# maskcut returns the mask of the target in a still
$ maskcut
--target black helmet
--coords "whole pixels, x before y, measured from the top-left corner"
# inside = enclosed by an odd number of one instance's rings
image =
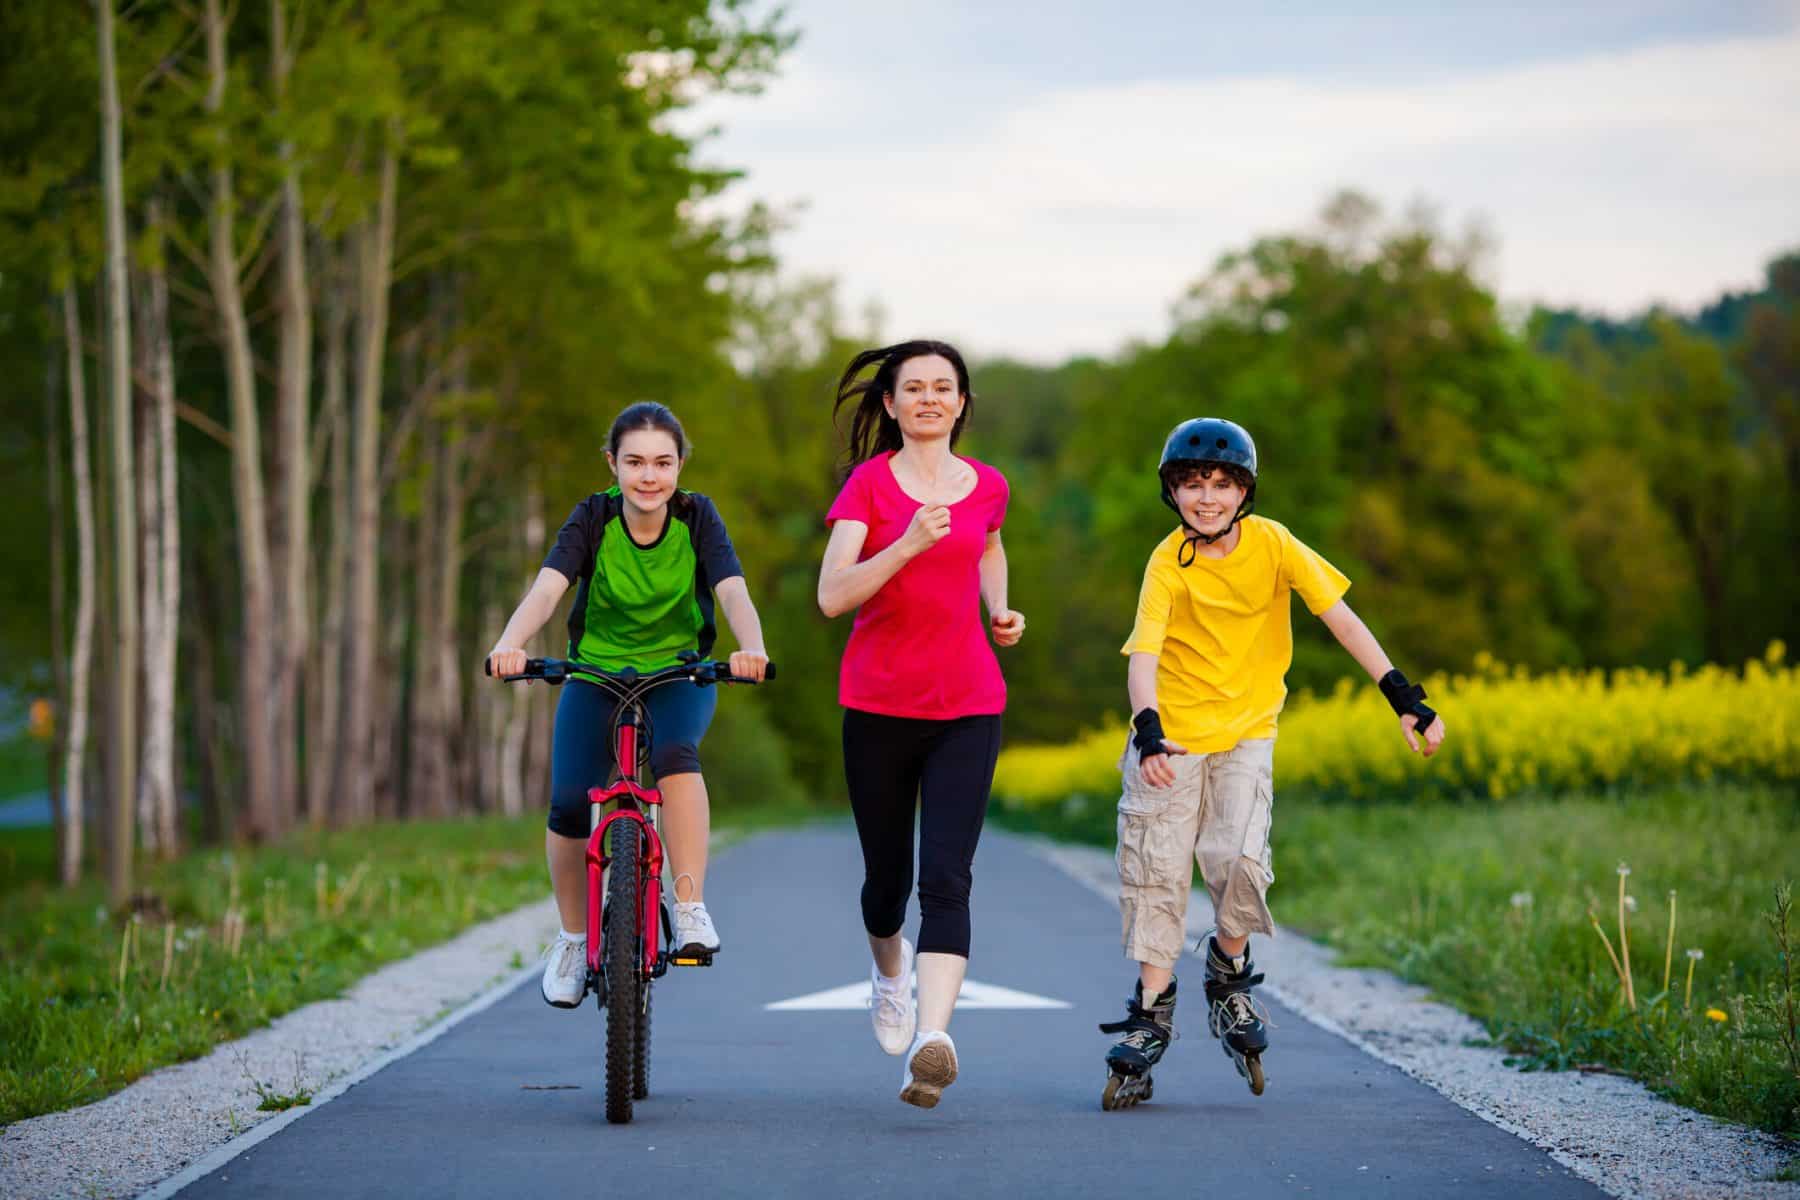
[[[1163,502],[1180,516],[1170,481],[1171,469],[1223,464],[1240,468],[1250,473],[1251,486],[1232,524],[1253,511],[1258,463],[1254,441],[1244,428],[1229,420],[1208,417],[1188,419],[1179,424],[1166,439],[1158,469]],[[1186,518],[1181,517],[1190,541],[1196,539],[1211,542],[1229,532],[1231,526],[1217,535],[1209,537],[1186,525]]]

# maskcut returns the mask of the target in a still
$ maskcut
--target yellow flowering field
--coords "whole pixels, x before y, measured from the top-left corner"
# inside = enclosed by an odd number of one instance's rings
[[[1329,696],[1292,698],[1280,721],[1276,758],[1276,786],[1359,800],[1429,796],[1493,798],[1692,780],[1729,779],[1792,783],[1800,780],[1800,670],[1785,662],[1785,648],[1778,642],[1739,669],[1723,667],[1565,671],[1536,675],[1479,656],[1470,673],[1428,677],[1423,684],[1451,732],[1443,748],[1429,763],[1408,751],[1389,707],[1373,684],[1343,680]],[[1073,794],[1117,794],[1117,762],[1127,737],[1121,722],[1097,730],[1063,746],[1017,746],[1001,753],[994,790],[1007,803],[1026,806],[1059,801]]]

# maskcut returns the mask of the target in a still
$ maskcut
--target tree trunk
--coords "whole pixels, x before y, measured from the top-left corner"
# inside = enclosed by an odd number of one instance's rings
[[[292,141],[283,141],[277,150],[284,171],[279,232],[279,369],[277,395],[277,452],[280,481],[276,538],[279,587],[276,597],[276,643],[279,655],[273,701],[276,801],[284,828],[294,820],[299,807],[299,719],[311,638],[310,563],[310,514],[311,478],[309,413],[312,330],[301,188]],[[287,76],[291,67],[283,0],[271,0],[271,55],[274,96],[278,105],[285,105]]]
[[[350,513],[349,458],[350,429],[346,401],[346,337],[349,314],[340,271],[330,270],[326,293],[326,328],[324,370],[324,417],[330,432],[327,484],[331,517],[323,611],[313,677],[317,685],[308,692],[312,713],[308,738],[307,811],[309,823],[317,829],[331,821],[334,767],[339,757],[341,689],[343,674],[345,589],[348,566]]]
[[[192,731],[197,759],[203,830],[208,841],[229,844],[237,839],[237,816],[232,799],[231,773],[224,747],[229,731],[221,728],[221,713],[229,721],[229,706],[219,700],[214,632],[222,623],[223,615],[216,610],[216,598],[223,593],[222,580],[215,580],[210,564],[211,556],[203,551],[191,555],[195,619],[188,624],[192,683],[191,691]]]
[[[400,514],[384,514],[382,543],[392,551],[383,561],[387,581],[385,594],[388,619],[377,624],[372,706],[370,787],[376,820],[394,820],[403,815],[404,781],[402,774],[407,727],[403,679],[410,622],[404,618],[414,566],[414,559],[399,550],[412,527]]]
[[[142,441],[148,450],[141,461],[145,549],[145,733],[140,795],[148,817],[146,847],[155,846],[166,859],[179,851],[179,794],[176,783],[176,671],[180,605],[180,554],[175,380],[166,272],[160,257],[160,234],[164,214],[160,198],[154,197],[147,204],[147,223],[153,234],[151,264],[145,271],[142,322],[147,372],[152,389]]]
[[[362,823],[374,818],[375,667],[380,648],[376,601],[379,572],[379,419],[394,232],[398,148],[390,143],[383,160],[379,202],[372,221],[365,221],[358,230],[358,351],[354,427],[354,471],[349,608],[347,619],[344,717],[339,742],[339,783],[334,789],[340,806],[340,818],[347,823]]]
[[[143,569],[138,583],[141,602],[141,671],[132,671],[143,679],[143,737],[134,790],[136,802],[136,838],[144,854],[166,854],[159,842],[160,829],[151,767],[160,749],[157,743],[160,649],[164,611],[161,600],[160,545],[162,526],[159,509],[160,491],[156,469],[158,428],[155,423],[155,397],[141,387],[137,391],[135,413],[139,530],[139,561]],[[137,272],[136,378],[149,381],[153,373],[148,284]]]
[[[73,285],[65,285],[63,296],[65,339],[67,344],[72,466],[77,535],[77,601],[69,689],[70,695],[64,765],[64,836],[60,856],[60,877],[67,887],[79,882],[84,836],[84,795],[88,718],[88,694],[95,616],[96,546],[93,491],[89,460],[88,431],[78,303]]]
[[[273,609],[254,366],[236,256],[234,228],[235,202],[233,172],[222,147],[211,171],[209,282],[220,320],[232,421],[232,470],[242,603],[239,655],[241,686],[238,714],[244,785],[247,792],[249,833],[260,839],[272,839],[282,832],[275,788],[270,698],[274,660],[272,640]],[[222,105],[227,80],[224,25],[218,0],[206,0],[205,23],[209,70],[206,111],[216,114]]]
[[[558,695],[554,689],[525,685],[513,685],[527,694],[528,707],[521,789],[525,806],[548,803],[554,717]],[[536,479],[527,484],[525,537],[528,548],[525,562],[535,562],[545,551],[547,530],[543,496]],[[563,651],[557,646],[562,637],[554,617],[534,639],[533,656],[544,657],[548,650],[559,656]],[[531,579],[535,571],[522,576]]]
[[[437,774],[440,788],[439,810],[446,815],[462,811],[466,805],[463,768],[469,757],[456,735],[463,725],[462,683],[458,666],[460,648],[456,618],[461,578],[463,513],[466,497],[461,481],[460,422],[453,422],[447,429],[441,427],[438,456],[442,507],[438,543],[434,550],[437,595],[433,607],[438,636],[431,648],[436,660],[433,681],[432,710],[440,756]]]
[[[507,687],[509,703],[497,769],[500,811],[510,817],[525,812],[527,795],[540,794],[528,782],[538,763],[529,753],[537,706],[535,693],[548,690],[522,685]],[[526,564],[542,552],[545,533],[542,498],[533,481],[526,486],[523,527],[512,556]],[[490,623],[490,628],[499,629],[499,624]],[[547,779],[541,791],[547,793]]]
[[[158,464],[163,532],[161,539],[162,598],[164,609],[161,680],[164,691],[162,703],[166,721],[166,754],[157,761],[162,774],[160,820],[163,826],[163,844],[170,853],[179,852],[181,796],[176,767],[176,721],[177,671],[181,602],[181,561],[177,413],[172,336],[170,330],[167,276],[160,260],[152,267],[151,280],[153,312],[157,334],[158,423],[161,456]]]
[[[422,481],[423,501],[411,542],[414,564],[411,576],[413,585],[412,666],[408,689],[405,794],[408,815],[443,817],[446,786],[442,777],[445,750],[438,721],[437,643],[443,635],[437,603],[440,593],[435,581],[441,565],[437,552],[443,515],[439,502],[437,473],[441,464],[439,423],[429,407],[419,426],[417,444],[428,451],[424,457],[430,472]]]
[[[131,889],[137,725],[138,584],[133,456],[130,317],[121,157],[121,123],[115,60],[112,0],[102,0],[97,4],[101,123],[101,168],[105,215],[109,388],[109,408],[111,417],[114,521],[113,539],[115,595],[113,660],[121,673],[107,689],[113,706],[111,751],[118,766],[112,774],[112,839],[108,878],[110,899],[116,907],[125,904]]]
[[[60,852],[65,840],[61,779],[62,756],[67,736],[69,700],[68,664],[63,657],[67,634],[67,577],[64,485],[62,475],[62,426],[60,361],[53,340],[46,340],[45,393],[50,579],[50,657],[53,691],[52,723],[46,776],[52,816],[53,843]],[[55,319],[54,303],[47,304],[47,318]]]
[[[453,415],[441,425],[437,446],[438,504],[441,511],[438,543],[434,551],[437,594],[433,607],[439,634],[432,647],[437,660],[433,681],[434,716],[441,753],[439,775],[443,811],[447,814],[465,810],[472,797],[469,786],[469,768],[475,764],[469,747],[456,735],[463,729],[465,713],[460,658],[462,650],[456,616],[460,608],[464,548],[463,539],[471,467],[465,439],[466,431],[461,415]],[[455,404],[469,393],[468,351],[460,348],[453,352],[449,390]]]

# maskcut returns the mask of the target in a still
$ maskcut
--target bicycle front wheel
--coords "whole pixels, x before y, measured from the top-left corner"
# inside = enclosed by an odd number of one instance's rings
[[[640,1101],[649,1097],[649,1049],[653,990],[649,983],[644,983],[639,1010],[634,1060],[634,1077],[633,1098]]]
[[[632,1117],[636,1051],[641,1020],[644,984],[639,971],[638,928],[641,829],[634,820],[617,820],[609,833],[609,870],[604,921],[604,961],[607,989],[606,1071],[605,1113],[609,1123],[629,1123]]]

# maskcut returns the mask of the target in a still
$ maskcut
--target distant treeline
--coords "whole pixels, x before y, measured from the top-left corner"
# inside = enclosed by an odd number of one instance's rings
[[[1410,672],[1467,668],[1479,654],[1537,669],[1740,662],[1800,633],[1800,485],[1800,255],[1774,260],[1764,291],[1729,296],[1692,318],[1658,312],[1618,323],[1564,312],[1533,312],[1521,327],[1479,281],[1480,243],[1455,241],[1418,222],[1388,223],[1368,200],[1350,193],[1333,200],[1314,229],[1260,240],[1223,258],[1181,299],[1174,328],[1163,341],[1048,368],[1005,362],[976,363],[967,451],[1001,466],[1014,486],[1005,540],[1013,573],[1011,600],[1031,621],[1025,642],[1003,655],[1011,692],[1009,740],[1062,740],[1125,705],[1122,659],[1145,557],[1174,520],[1160,502],[1153,469],[1166,431],[1190,415],[1223,414],[1253,431],[1262,460],[1256,507],[1326,553],[1354,580],[1348,598]],[[808,787],[836,795],[835,652],[844,631],[821,626],[810,602],[833,476],[826,424],[833,370],[847,356],[827,301],[813,296],[814,338],[795,340],[717,399],[687,401],[701,447],[695,484],[721,494],[765,604],[776,654],[805,662],[766,697]],[[1293,686],[1323,688],[1356,668],[1299,605]]]

